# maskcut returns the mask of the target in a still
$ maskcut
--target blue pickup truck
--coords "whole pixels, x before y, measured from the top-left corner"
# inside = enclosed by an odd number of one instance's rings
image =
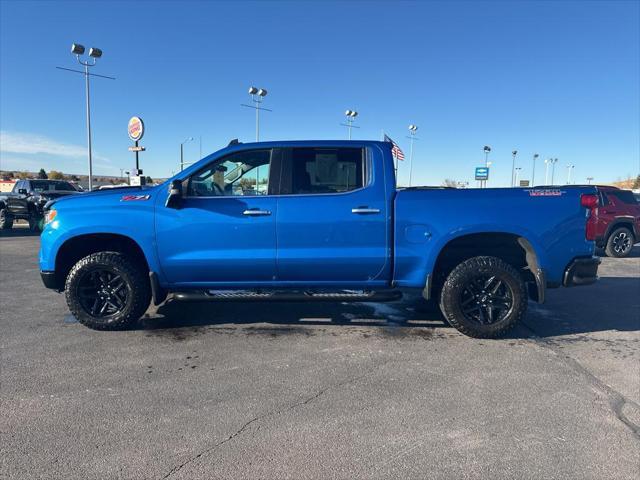
[[[590,284],[597,280],[598,258],[594,257],[593,223],[599,201],[594,187],[549,187],[497,189],[396,188],[391,144],[373,141],[291,141],[240,144],[236,140],[227,147],[206,157],[157,187],[94,192],[80,196],[62,198],[49,205],[41,238],[40,267],[44,286],[65,293],[69,309],[82,324],[95,329],[119,329],[135,322],[145,313],[152,299],[157,306],[171,293],[175,299],[206,301],[388,301],[412,294],[437,301],[447,321],[464,334],[485,338],[498,337],[516,324],[525,313],[529,299],[543,303],[547,288]]]

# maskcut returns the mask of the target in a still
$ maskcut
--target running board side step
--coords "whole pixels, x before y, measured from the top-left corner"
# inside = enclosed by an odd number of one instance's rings
[[[209,290],[205,291],[184,291],[173,292],[174,299],[185,301],[266,301],[309,302],[325,301],[334,302],[338,301],[349,302],[381,302],[399,300],[402,296],[402,292],[396,290],[380,291],[357,291],[353,290],[329,291],[264,291],[228,290]]]

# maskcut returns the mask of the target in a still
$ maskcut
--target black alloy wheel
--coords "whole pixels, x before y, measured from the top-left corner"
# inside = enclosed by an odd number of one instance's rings
[[[77,294],[80,304],[85,312],[95,318],[113,317],[123,311],[132,292],[130,287],[124,280],[121,275],[112,269],[101,266],[86,272],[79,280],[77,287]]]
[[[493,324],[500,321],[506,317],[513,307],[513,292],[507,283],[494,275],[480,275],[469,280],[467,284],[463,287],[461,294],[460,303],[465,318],[482,325]]]

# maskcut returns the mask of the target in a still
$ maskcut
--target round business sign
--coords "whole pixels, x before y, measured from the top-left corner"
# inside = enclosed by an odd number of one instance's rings
[[[129,120],[128,125],[128,134],[131,140],[135,141],[139,141],[143,137],[144,131],[144,124],[141,118],[134,116]]]

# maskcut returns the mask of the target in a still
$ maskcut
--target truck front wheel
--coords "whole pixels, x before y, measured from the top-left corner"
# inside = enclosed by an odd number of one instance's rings
[[[475,338],[494,338],[503,334],[515,326],[525,314],[528,300],[524,281],[515,268],[497,257],[479,256],[466,260],[453,269],[443,285],[440,298],[440,307],[447,321],[462,333]]]
[[[13,219],[7,211],[6,208],[0,208],[0,229],[11,229],[13,225]]]
[[[119,252],[98,252],[83,258],[73,266],[67,277],[65,285],[65,295],[69,309],[79,322],[90,328],[100,330],[116,330],[123,329],[135,323],[145,312],[150,304],[151,294],[149,280],[144,271],[138,264]]]

